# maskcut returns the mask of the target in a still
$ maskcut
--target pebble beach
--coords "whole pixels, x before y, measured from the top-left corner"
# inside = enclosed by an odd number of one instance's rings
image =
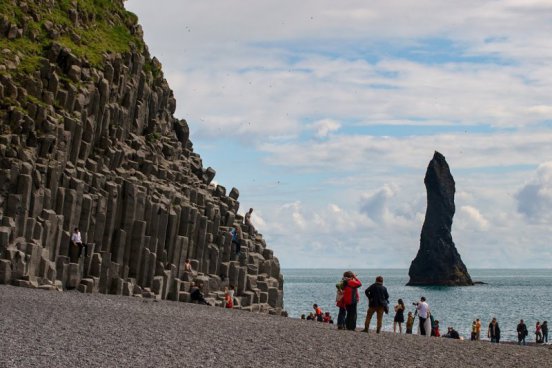
[[[42,291],[0,285],[0,367],[219,367],[223,366],[256,367],[501,367],[515,367],[548,366],[552,360],[552,350],[547,347],[524,347],[508,344],[493,345],[487,342],[474,342],[385,333],[381,334],[341,331],[330,325],[289,318],[176,302],[73,292]]]

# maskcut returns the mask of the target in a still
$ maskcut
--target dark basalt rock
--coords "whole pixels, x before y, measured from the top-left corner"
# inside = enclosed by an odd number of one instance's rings
[[[436,151],[433,158],[428,166],[424,181],[427,193],[427,209],[420,240],[420,248],[415,258],[412,262],[409,271],[410,280],[407,285],[431,285],[460,286],[473,285],[472,280],[456,248],[451,235],[451,229],[455,208],[454,200],[455,188],[455,183],[444,156]]]
[[[93,0],[67,2],[48,0],[6,0],[1,3],[0,39],[15,27],[14,36],[23,37],[25,42],[3,44],[0,54],[0,283],[49,290],[76,290],[87,293],[100,293],[189,302],[194,282],[212,305],[225,306],[225,288],[235,285],[234,308],[283,316],[283,278],[279,261],[259,232],[250,232],[239,213],[239,191],[234,187],[227,196],[225,187],[214,183],[215,169],[203,167],[201,156],[194,151],[187,122],[174,116],[176,101],[157,59],[151,59],[135,16],[126,11],[122,0],[99,3]],[[75,32],[84,36],[94,31],[99,36],[86,44],[86,55],[70,49],[66,40]],[[125,52],[107,52],[125,30],[127,36],[134,35]],[[84,253],[71,239],[74,228],[80,229],[82,243],[88,244]],[[39,61],[21,66],[20,54]],[[238,229],[239,244],[234,243],[230,228]],[[32,38],[28,30],[39,30],[41,36]],[[25,21],[12,27],[12,19]],[[58,41],[47,38],[55,33]],[[191,271],[185,260],[190,259]]]

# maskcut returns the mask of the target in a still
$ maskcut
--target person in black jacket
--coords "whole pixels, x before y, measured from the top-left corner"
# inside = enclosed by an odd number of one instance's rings
[[[525,324],[523,318],[517,326],[518,342],[519,345],[526,345],[526,337],[528,334],[528,332],[526,324]]]
[[[210,305],[205,299],[203,294],[200,289],[201,289],[202,285],[198,283],[199,284],[192,283],[190,291],[191,293],[191,298],[192,302],[197,302],[195,303],[206,305]]]
[[[365,291],[365,293],[368,298],[369,306],[365,322],[365,327],[363,332],[369,332],[369,327],[371,319],[375,312],[377,316],[377,333],[380,333],[382,325],[384,312],[388,314],[389,296],[388,291],[383,285],[383,276],[378,276],[375,283],[369,286]]]
[[[488,336],[491,340],[492,343],[499,343],[500,339],[500,328],[496,318],[495,319],[494,317],[489,325],[488,332]]]

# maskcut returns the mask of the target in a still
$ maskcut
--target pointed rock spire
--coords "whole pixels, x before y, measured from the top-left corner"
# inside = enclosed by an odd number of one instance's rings
[[[436,151],[433,158],[429,163],[424,181],[427,193],[427,209],[420,240],[420,249],[411,264],[409,272],[410,280],[407,285],[441,285],[452,286],[473,285],[471,278],[456,248],[451,235],[452,222],[455,211],[454,197],[455,191],[455,183],[445,158],[442,154]]]

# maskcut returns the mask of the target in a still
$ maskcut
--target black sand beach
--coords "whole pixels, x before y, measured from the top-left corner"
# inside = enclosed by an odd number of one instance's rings
[[[552,360],[552,350],[547,348],[520,347],[515,345],[493,345],[489,343],[418,337],[384,333],[380,335],[336,330],[333,326],[313,322],[198,305],[165,301],[158,302],[137,298],[63,292],[33,290],[0,285],[0,367],[218,367],[225,366],[248,367],[498,367],[547,367]]]

